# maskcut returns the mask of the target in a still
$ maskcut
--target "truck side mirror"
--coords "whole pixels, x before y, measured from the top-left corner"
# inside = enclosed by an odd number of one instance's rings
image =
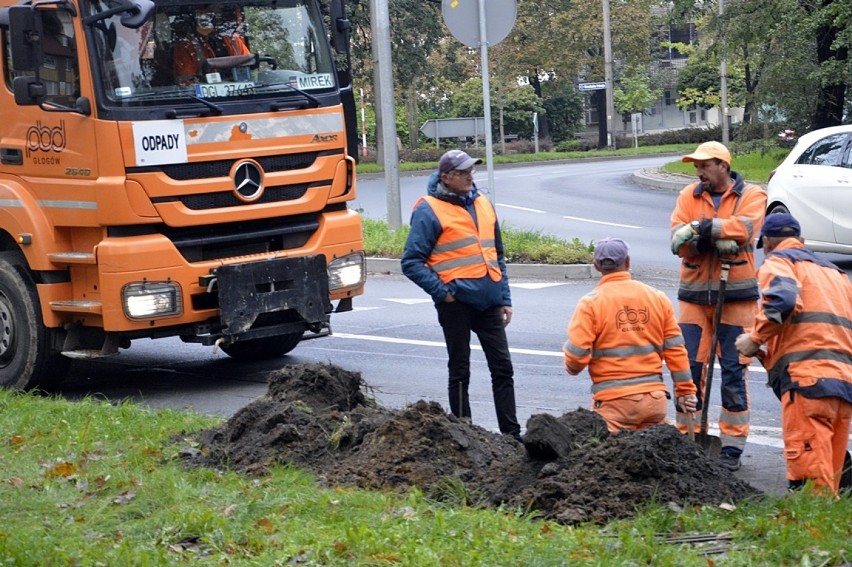
[[[349,51],[349,47],[351,23],[345,16],[344,4],[342,0],[332,0],[330,4],[330,20],[333,43],[336,51],[342,55],[348,55]]]
[[[44,86],[40,79],[33,76],[19,76],[14,78],[13,85],[14,96],[16,104],[23,106],[39,104],[46,94]]]
[[[133,0],[130,3],[132,7],[122,14],[120,18],[120,22],[124,27],[132,29],[138,29],[153,16],[156,6],[151,0]]]
[[[41,17],[31,5],[16,5],[8,8],[9,22],[9,28],[12,56],[12,64],[15,71],[36,71],[41,65],[41,54],[42,24]]]

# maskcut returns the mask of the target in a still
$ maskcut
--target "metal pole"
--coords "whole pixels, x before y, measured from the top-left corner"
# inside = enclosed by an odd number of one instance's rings
[[[724,34],[724,22],[720,22],[720,40],[721,44],[720,57],[721,61],[720,65],[721,83],[720,96],[721,94],[721,107],[720,111],[721,117],[722,143],[726,145],[729,143],[728,106],[727,79],[726,44]],[[724,0],[719,0],[719,12],[720,20],[723,20],[724,12]]]
[[[373,73],[378,73],[380,100],[376,108],[377,112],[381,111],[381,136],[383,141],[384,171],[386,187],[387,221],[389,226],[393,231],[402,227],[400,195],[398,151],[396,141],[396,126],[394,104],[394,92],[391,63],[390,25],[389,21],[388,0],[371,0],[371,14],[374,21],[373,30],[373,44],[375,64]]]
[[[480,39],[480,44],[482,75],[485,128],[486,150],[486,163],[488,175],[488,186],[490,193],[490,200],[496,207],[496,188],[494,184],[493,162],[492,161],[493,152],[491,122],[490,95],[489,68],[487,49],[487,31],[485,11],[485,0],[479,0],[478,4]]]
[[[616,131],[616,119],[614,105],[613,60],[610,24],[610,11],[609,0],[602,0],[603,8],[604,55],[606,90],[606,102],[607,124],[610,133],[609,146],[611,149],[615,149],[616,145],[615,135]]]

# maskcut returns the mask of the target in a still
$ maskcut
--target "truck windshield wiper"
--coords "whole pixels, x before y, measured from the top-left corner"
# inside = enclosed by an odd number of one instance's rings
[[[321,102],[318,98],[295,86],[288,82],[283,82],[277,83],[263,85],[262,89],[268,89],[276,87],[285,87],[293,91],[293,93],[305,98],[306,103],[295,107],[296,108],[303,108],[306,106],[310,108],[316,108],[320,106]],[[271,109],[274,111],[286,109],[292,109],[294,107],[291,101],[281,102],[283,101],[276,101],[271,104]]]

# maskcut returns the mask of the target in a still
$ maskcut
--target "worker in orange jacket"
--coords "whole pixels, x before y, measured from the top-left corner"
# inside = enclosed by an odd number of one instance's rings
[[[718,423],[722,445],[719,463],[730,470],[738,470],[749,431],[750,413],[746,375],[749,358],[740,357],[733,342],[753,320],[757,309],[758,290],[753,243],[763,224],[766,204],[766,191],[761,187],[746,183],[740,175],[731,169],[731,157],[727,148],[719,142],[707,142],[698,146],[695,152],[683,157],[681,161],[694,163],[699,180],[687,186],[680,192],[671,219],[671,251],[682,259],[680,273],[678,316],[690,362],[692,377],[700,392],[704,393],[704,369],[708,361],[720,284],[722,257],[732,262],[728,278],[720,324],[717,330],[721,371],[721,395],[722,407]],[[679,429],[686,431],[686,415],[678,411],[677,420]],[[709,400],[699,400],[699,409],[707,412]]]
[[[799,223],[789,214],[767,215],[761,234],[761,243],[767,255],[758,273],[763,301],[751,330],[737,338],[736,347],[745,357],[758,354],[769,375],[768,381],[782,405],[782,430],[787,468],[787,478],[791,489],[801,488],[810,479],[816,488],[837,494],[852,422],[852,283],[841,269],[804,248]],[[759,352],[760,345],[765,345],[765,351]]]
[[[572,375],[578,375],[587,365],[592,379],[593,410],[606,420],[609,431],[613,433],[623,430],[637,431],[653,425],[666,423],[666,401],[669,395],[662,376],[663,358],[671,374],[678,406],[684,411],[695,412],[697,405],[696,389],[689,370],[689,362],[683,339],[674,314],[674,308],[665,294],[631,278],[629,248],[622,239],[604,238],[595,245],[594,266],[603,276],[593,291],[581,298],[573,314],[567,330],[568,338],[563,347],[565,370]]]
[[[193,12],[191,31],[177,38],[174,44],[174,74],[176,84],[187,84],[195,82],[202,72],[203,61],[219,57],[252,54],[244,38],[238,31],[241,26],[236,18],[225,21],[213,6],[196,7]]]

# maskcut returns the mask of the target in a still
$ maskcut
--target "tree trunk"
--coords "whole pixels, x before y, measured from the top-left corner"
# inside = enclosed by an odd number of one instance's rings
[[[530,84],[534,89],[535,93],[540,100],[543,100],[540,80],[538,76],[538,69],[534,69],[534,72],[530,75],[528,77]],[[539,114],[539,138],[550,138],[549,127],[546,113]]]
[[[598,90],[594,92],[593,98],[595,98],[597,108],[599,127],[599,136],[598,149],[605,149],[608,147],[607,130],[608,127],[605,91]],[[615,140],[613,132],[613,143]]]
[[[823,85],[818,94],[817,104],[811,122],[812,129],[841,125],[845,100],[846,84],[840,83]],[[818,28],[816,36],[817,44],[817,58],[820,66],[829,61],[845,61],[849,58],[846,46],[836,50],[831,47],[837,37],[838,29],[831,26],[823,25]],[[827,2],[823,5],[831,4]]]
[[[419,147],[419,138],[417,92],[413,84],[406,89],[406,98],[405,102],[406,116],[409,133],[409,146],[413,151]]]

